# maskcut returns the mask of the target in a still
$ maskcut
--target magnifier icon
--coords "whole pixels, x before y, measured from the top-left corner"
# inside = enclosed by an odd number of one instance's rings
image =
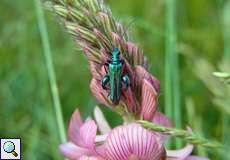
[[[17,157],[18,155],[16,151],[15,150],[15,146],[13,142],[12,141],[8,141],[4,143],[3,146],[3,150],[8,153],[10,153],[14,156]]]

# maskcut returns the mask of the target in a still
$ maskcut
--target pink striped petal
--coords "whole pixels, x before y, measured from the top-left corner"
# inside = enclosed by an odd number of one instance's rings
[[[135,73],[132,67],[127,60],[123,58],[125,62],[124,65],[123,70],[123,74],[128,74],[130,81],[131,85],[130,83],[132,89],[134,89],[134,83],[135,77]]]
[[[156,159],[156,160],[160,158],[164,152],[164,149],[161,143],[158,142],[157,138],[154,133],[143,128],[140,125],[136,124],[128,124],[130,125],[120,126],[111,131],[105,143],[106,149],[106,155],[108,159],[113,160],[127,160],[131,157],[140,158],[138,159],[145,160]]]
[[[148,81],[144,79],[142,83],[142,87],[141,102],[141,117],[145,120],[150,120],[150,121],[152,120],[157,108],[157,94],[154,88],[153,87]]]
[[[125,61],[123,69],[123,75],[128,75],[130,81],[130,85],[127,90],[122,90],[122,96],[121,98],[124,103],[125,103],[128,108],[129,111],[133,113],[136,113],[138,106],[137,108],[137,104],[134,90],[134,86],[135,74],[132,67],[128,62],[128,61],[124,59]]]
[[[94,149],[95,145],[95,140],[97,131],[97,127],[94,121],[95,120],[88,120],[88,121],[84,123],[80,129],[80,135],[82,139],[84,147],[91,149]]]
[[[144,61],[144,58],[143,51],[139,48],[133,43],[131,42],[127,42],[126,45],[127,51],[129,55],[129,57],[132,57],[132,65],[134,66],[139,65],[143,65]]]
[[[76,109],[76,110],[72,115],[69,125],[68,132],[68,137],[69,141],[76,143],[74,144],[80,144],[78,143],[79,141],[79,133],[80,127],[81,127],[83,123],[80,115],[79,109]]]
[[[106,158],[106,155],[105,144],[103,144],[101,145],[96,147],[96,153],[101,156],[101,157]]]
[[[70,159],[77,159],[82,156],[85,155],[91,154],[91,151],[87,149],[80,147],[74,144],[69,142],[69,143],[59,145],[59,148],[64,155],[66,157]]]
[[[133,92],[130,87],[128,89],[123,91],[122,94],[122,101],[124,101],[126,105],[127,106],[129,111],[133,113],[135,113],[137,109],[136,100]]]
[[[136,85],[139,86],[141,85],[143,79],[145,79],[149,81],[159,95],[160,89],[160,84],[159,80],[158,80],[153,76],[144,68],[141,66],[136,66],[135,70],[136,76]]]

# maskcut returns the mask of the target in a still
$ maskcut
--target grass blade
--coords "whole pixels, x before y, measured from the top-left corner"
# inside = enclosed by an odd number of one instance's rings
[[[229,29],[230,23],[230,1],[227,1],[225,6],[223,10],[222,18],[223,23],[223,27],[224,45],[224,59],[229,60],[230,60],[230,45],[229,47],[230,41],[230,27]],[[225,144],[229,144],[230,140],[230,137],[229,132],[230,134],[229,128],[230,118],[227,113],[223,113],[223,143]],[[226,158],[230,156],[229,152],[225,153],[227,154],[222,154],[226,156]]]
[[[167,0],[166,7],[166,12],[167,10],[166,17],[166,23],[167,35],[166,46],[165,67],[165,85],[166,83],[165,92],[165,109],[166,113],[170,118],[174,119],[175,126],[178,128],[181,128],[181,115],[180,92],[179,71],[178,56],[176,46],[176,0]],[[180,139],[179,141],[176,141],[176,147],[181,147],[181,143]]]
[[[40,0],[34,0],[35,5],[36,9],[36,13],[37,17],[38,25],[40,32],[44,54],[46,66],[48,74],[49,81],[51,89],[52,96],[53,100],[55,113],[56,115],[56,119],[58,127],[59,135],[60,133],[60,138],[62,143],[66,142],[65,128],[64,125],[62,113],[61,104],[60,102],[58,90],[56,82],[56,78],[54,70],[53,63],[52,55],[50,47],[48,34],[44,16],[44,14],[42,6]]]
[[[230,1],[227,1],[225,6],[223,10],[223,27],[224,43],[224,56],[225,58],[229,58],[230,60],[230,44],[229,46],[230,42],[230,27],[229,29],[230,23],[230,10],[229,12],[230,6]]]
[[[196,132],[203,137],[202,126],[202,120],[199,115],[196,117],[196,112],[195,107],[194,100],[193,102],[192,98],[186,98],[185,105],[186,103],[186,110],[188,118],[187,117],[189,124],[190,125],[191,125]],[[206,151],[204,149],[199,146],[197,148],[197,152],[199,156],[202,156],[207,157]],[[196,118],[195,120],[194,118],[195,116]]]

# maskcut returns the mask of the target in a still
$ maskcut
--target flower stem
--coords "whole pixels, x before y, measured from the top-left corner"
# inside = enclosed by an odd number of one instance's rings
[[[159,125],[155,124],[151,122],[140,120],[142,121],[136,121],[139,123],[145,128],[148,129],[165,134],[172,136],[181,138],[185,140],[187,142],[194,145],[199,145],[204,147],[213,148],[223,147],[223,145],[217,142],[208,140],[204,138],[199,137],[196,135],[185,130],[173,128],[169,128]]]
[[[66,140],[65,129],[63,120],[61,107],[58,90],[56,82],[56,78],[53,65],[52,55],[50,47],[48,34],[43,11],[40,0],[34,0],[35,5],[38,24],[39,29],[42,42],[44,57],[45,57],[45,61],[48,74],[49,81],[51,89],[52,96],[53,100],[55,113],[56,115],[56,119],[58,127],[59,135],[60,133],[60,138],[62,143],[66,142]]]

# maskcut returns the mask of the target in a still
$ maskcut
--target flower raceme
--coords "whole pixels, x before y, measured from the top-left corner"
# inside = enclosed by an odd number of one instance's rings
[[[189,156],[193,149],[193,145],[188,145],[184,148],[180,150],[174,151],[167,151],[164,147],[164,143],[168,137],[164,135],[145,129],[138,124],[134,123],[119,126],[113,129],[110,128],[103,115],[99,108],[95,108],[95,115],[96,125],[95,120],[87,119],[84,123],[81,118],[78,109],[74,112],[70,121],[68,132],[68,136],[69,142],[65,144],[60,144],[60,149],[64,155],[68,158],[72,160],[161,160],[165,159],[174,160],[208,160],[205,158],[197,157],[193,156]],[[169,127],[171,124],[169,120],[160,112],[156,112],[152,121],[154,123]],[[97,136],[97,126],[101,134]]]
[[[121,115],[126,120],[124,124],[111,129],[100,110],[96,107],[95,114],[96,125],[94,120],[88,119],[83,123],[78,110],[74,112],[69,125],[68,134],[69,143],[61,144],[60,148],[62,152],[67,158],[75,160],[159,160],[163,159],[176,160],[200,160],[203,158],[188,156],[192,153],[193,146],[189,145],[182,150],[172,151],[167,151],[163,145],[168,136],[144,128],[135,122],[135,120],[145,120],[171,128],[171,122],[161,113],[157,111],[157,100],[160,90],[160,84],[158,80],[148,72],[148,62],[141,49],[129,39],[129,35],[124,26],[113,17],[109,8],[105,6],[103,0],[70,0],[66,1],[60,0],[47,0],[51,3],[47,6],[60,17],[63,21],[67,31],[71,34],[86,56],[88,60],[90,70],[92,74],[92,78],[90,86],[91,92],[98,102],[107,106]],[[101,83],[103,76],[107,74],[107,69],[105,64],[111,59],[111,53],[114,48],[118,48],[121,54],[120,57],[123,60],[122,75],[128,75],[130,82],[130,86],[125,90],[121,90],[121,94],[118,105],[113,104],[108,97],[109,91],[102,88]],[[97,136],[97,127],[101,134]]]
[[[60,16],[63,20],[67,31],[73,35],[73,37],[84,53],[87,57],[92,75],[93,76],[90,87],[93,94],[99,102],[115,110],[119,110],[123,114],[129,114],[136,118],[148,120],[152,118],[154,107],[144,108],[142,103],[156,103],[157,98],[160,88],[159,81],[148,72],[148,62],[141,49],[130,40],[128,33],[124,26],[113,17],[109,8],[105,6],[103,0],[81,0],[64,2],[61,0],[55,0],[50,3],[49,8]],[[104,75],[106,75],[106,68],[105,64],[111,59],[111,54],[114,47],[119,49],[121,54],[120,57],[124,62],[122,73],[124,75],[128,75],[130,82],[130,87],[126,90],[122,90],[121,97],[118,105],[115,106],[108,97],[109,91],[101,89],[101,81]],[[147,110],[149,113],[143,111],[142,109]],[[142,94],[142,91],[144,94],[146,90],[147,95]],[[151,97],[150,98],[148,102],[147,97]],[[150,86],[152,87],[145,87]]]

